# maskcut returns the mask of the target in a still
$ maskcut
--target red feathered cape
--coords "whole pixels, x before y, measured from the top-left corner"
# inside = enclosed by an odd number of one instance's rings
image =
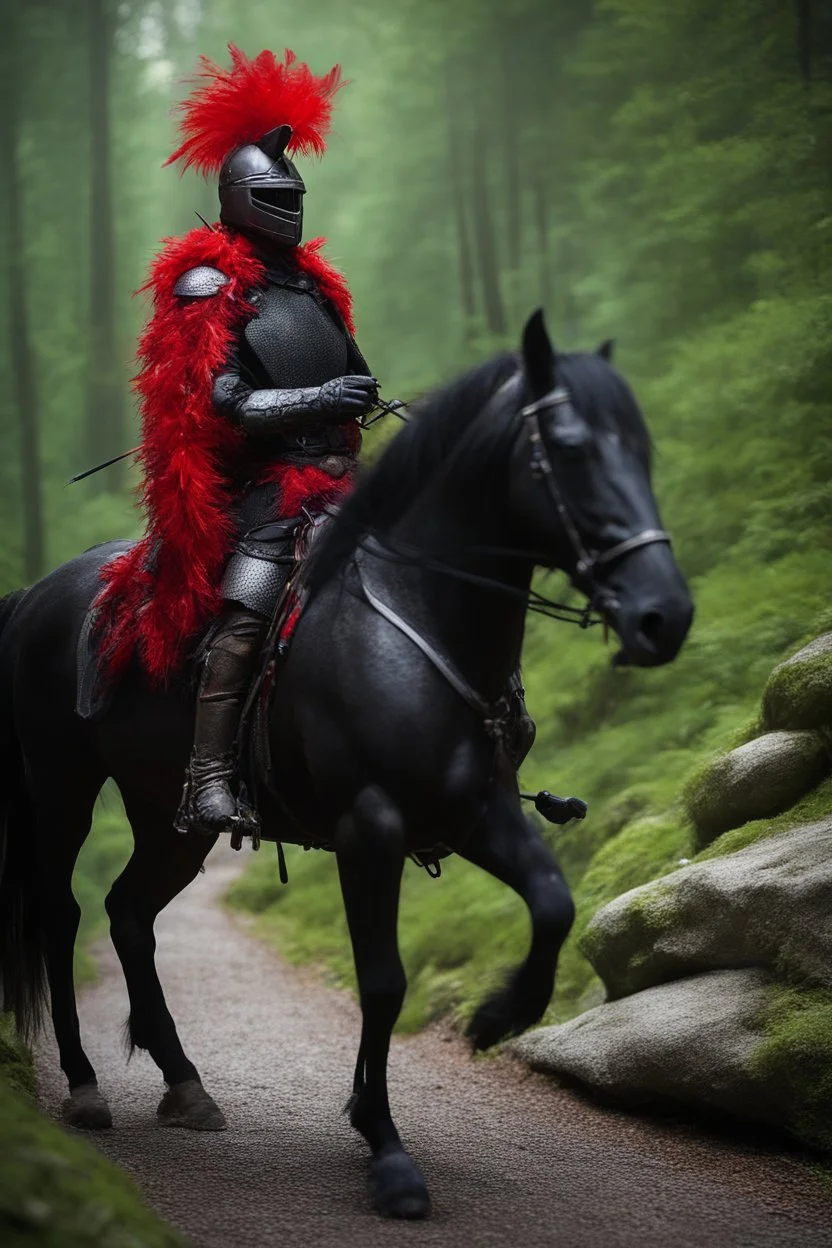
[[[211,398],[213,378],[226,360],[235,335],[256,310],[245,300],[245,292],[265,283],[265,272],[252,243],[239,233],[221,227],[196,229],[181,238],[166,240],[154,262],[145,290],[152,292],[153,312],[139,342],[138,356],[140,367],[133,384],[139,396],[143,437],[140,455],[144,476],[140,500],[147,519],[146,537],[102,569],[103,588],[96,603],[102,659],[107,675],[117,676],[135,651],[154,682],[164,681],[181,663],[188,642],[196,637],[220,608],[219,583],[233,543],[231,475],[244,436],[215,412]],[[266,477],[281,485],[281,516],[297,515],[301,506],[331,501],[349,486],[349,476],[335,479],[311,465],[299,467],[276,463]],[[297,266],[313,277],[353,333],[351,298],[344,278],[321,255],[322,238],[294,250]],[[183,303],[172,291],[180,274],[199,265],[213,265],[231,279],[216,296]]]

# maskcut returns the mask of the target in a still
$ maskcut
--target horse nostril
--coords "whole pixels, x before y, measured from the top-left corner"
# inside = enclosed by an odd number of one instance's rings
[[[664,618],[660,612],[653,610],[644,614],[640,623],[640,632],[645,637],[648,642],[655,643],[659,638],[664,626]]]

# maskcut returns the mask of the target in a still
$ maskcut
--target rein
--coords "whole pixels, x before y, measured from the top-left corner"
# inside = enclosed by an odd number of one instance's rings
[[[561,407],[573,412],[570,394],[563,386],[555,386],[549,393],[521,409],[520,415],[527,430],[531,449],[530,467],[534,477],[543,483],[566,533],[576,558],[576,573],[589,581],[590,593],[585,608],[577,608],[549,599],[534,589],[522,590],[497,579],[469,572],[431,557],[418,548],[392,543],[366,529],[358,544],[361,550],[371,556],[416,566],[523,601],[527,609],[558,621],[578,624],[582,629],[600,623],[606,624],[605,618],[592,612],[611,603],[609,593],[596,579],[595,572],[632,551],[651,544],[671,542],[670,533],[660,529],[645,529],[602,551],[588,551],[557,483],[540,424],[541,413]],[[411,641],[481,719],[488,734],[498,740],[502,737],[510,712],[509,698],[505,696],[490,704],[465,679],[450,661],[438,652],[419,632],[369,589],[359,559],[355,558],[354,563],[363,595],[370,606]],[[480,552],[535,561],[535,552],[483,547]],[[398,408],[405,405],[379,402],[380,411],[370,423],[386,414],[394,414],[405,420]],[[515,372],[490,399],[493,404],[519,378]]]

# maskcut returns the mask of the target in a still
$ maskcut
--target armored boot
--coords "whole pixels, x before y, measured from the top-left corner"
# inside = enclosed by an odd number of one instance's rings
[[[267,623],[265,617],[232,602],[227,608],[205,660],[198,693],[194,742],[183,799],[174,825],[180,831],[194,830],[209,835],[232,831],[240,813],[236,792],[237,770],[237,737],[242,708],[254,671]]]

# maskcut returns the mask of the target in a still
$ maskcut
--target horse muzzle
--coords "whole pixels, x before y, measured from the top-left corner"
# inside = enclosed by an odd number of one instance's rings
[[[622,649],[613,659],[614,666],[658,667],[670,662],[676,658],[688,634],[693,617],[694,607],[685,581],[668,548],[653,547],[633,554],[624,559],[605,584],[601,605],[604,614],[620,638]]]

